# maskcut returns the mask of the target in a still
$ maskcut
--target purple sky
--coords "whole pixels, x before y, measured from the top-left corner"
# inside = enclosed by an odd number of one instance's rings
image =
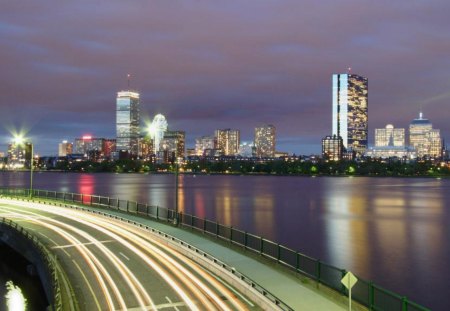
[[[88,133],[98,137],[115,137],[115,92],[127,88],[126,75],[132,73],[132,87],[141,92],[141,117],[144,122],[160,112],[167,117],[170,130],[186,130],[188,147],[193,146],[195,136],[212,135],[216,128],[239,128],[244,141],[252,140],[255,126],[270,122],[277,127],[277,149],[301,154],[320,153],[320,138],[331,133],[331,74],[346,72],[347,67],[369,79],[369,135],[372,144],[374,129],[390,123],[405,128],[421,109],[445,139],[450,136],[450,1],[367,1],[229,0],[223,1],[191,0],[26,1],[18,0],[2,2],[0,13],[0,60],[1,76],[0,151],[5,151],[11,132],[25,127],[39,154],[52,155],[57,153],[57,144],[64,139],[70,140]]]

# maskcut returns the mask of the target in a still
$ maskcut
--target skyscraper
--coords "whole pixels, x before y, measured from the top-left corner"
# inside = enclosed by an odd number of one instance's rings
[[[381,129],[375,129],[375,146],[377,147],[392,146],[401,147],[405,146],[405,128],[394,128],[394,125],[388,124],[385,128]]]
[[[154,148],[154,152],[155,154],[159,151],[161,150],[161,143],[164,137],[164,133],[166,132],[168,127],[168,123],[165,117],[161,114],[157,114],[154,118],[151,124],[149,129],[151,138],[153,141]]]
[[[173,160],[177,160],[177,159],[185,157],[185,131],[167,131],[164,133],[164,137],[161,142],[161,150],[167,151],[171,154],[168,158],[173,158]]]
[[[432,157],[442,157],[442,141],[440,137],[440,130],[436,129],[433,129],[432,124],[428,119],[424,119],[421,111],[418,119],[414,119],[411,123],[409,129],[409,135],[410,145],[416,149],[418,157],[423,157],[427,156]]]
[[[117,93],[116,108],[116,133],[117,137],[116,142],[116,151],[127,151],[131,155],[138,155],[139,127],[140,123],[139,106],[139,93],[130,91],[122,91]]]
[[[343,144],[342,142],[342,138],[335,135],[331,136],[327,136],[322,139],[322,155],[324,159],[334,161],[338,161],[342,159],[343,152],[342,148]]]
[[[238,153],[240,142],[240,131],[238,130],[225,129],[221,130],[216,130],[215,133],[216,144],[216,149],[221,149],[224,155],[235,155]]]
[[[368,145],[368,79],[364,77],[352,74],[333,74],[332,79],[332,134],[342,138],[344,147],[349,150],[353,150],[359,155],[363,154]]]
[[[274,125],[263,125],[265,126],[255,127],[255,136],[254,140],[255,152],[257,157],[274,157],[275,151],[275,135],[276,131]]]

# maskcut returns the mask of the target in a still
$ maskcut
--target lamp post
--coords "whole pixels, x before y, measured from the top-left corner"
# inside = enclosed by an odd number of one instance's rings
[[[179,222],[178,216],[179,218],[178,205],[178,190],[179,186],[178,181],[178,173],[179,169],[178,158],[176,158],[175,161],[175,216],[173,222],[175,226],[178,226],[178,220]]]
[[[29,142],[30,146],[30,191],[29,195],[31,199],[32,198],[33,190],[33,169],[34,151],[34,147],[32,142],[31,141]],[[18,135],[14,137],[14,141],[17,146],[19,145],[22,146],[26,147],[26,145],[24,137],[20,135]]]

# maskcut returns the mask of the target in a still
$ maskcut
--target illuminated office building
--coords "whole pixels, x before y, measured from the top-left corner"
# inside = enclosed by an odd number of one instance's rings
[[[332,134],[338,137],[342,137],[344,147],[348,150],[352,150],[359,156],[363,154],[368,145],[368,79],[364,77],[352,74],[333,74],[332,79]]]
[[[28,168],[30,167],[31,153],[31,143],[25,143],[19,144],[15,142],[11,142],[13,143],[8,144],[8,168],[13,169],[18,169],[26,167]]]
[[[405,128],[394,128],[394,125],[388,124],[385,128],[381,129],[375,129],[375,146],[378,147],[390,146],[401,147],[405,146]]]
[[[201,156],[203,156],[206,149],[207,150],[211,150],[215,148],[215,138],[211,136],[201,136],[203,137],[196,138],[195,147],[195,151],[196,155]]]
[[[154,154],[157,154],[160,150],[161,152],[161,143],[163,139],[168,127],[168,123],[164,115],[160,114],[157,114],[154,118],[151,124],[149,129],[150,133],[150,136],[153,141],[154,149]]]
[[[63,143],[59,143],[58,148],[58,156],[63,157],[64,157],[73,153],[73,144],[68,142],[68,141],[65,140],[61,142]]]
[[[161,142],[161,147],[160,151],[168,152],[169,156],[168,157],[171,162],[178,159],[184,159],[185,155],[185,131],[166,131],[163,138]]]
[[[238,154],[240,143],[240,131],[238,130],[225,129],[221,130],[216,130],[215,133],[216,145],[216,149],[218,149],[222,150],[223,154],[226,155],[234,155]]]
[[[414,119],[411,123],[409,127],[409,138],[411,147],[415,148],[418,157],[442,157],[442,141],[440,137],[440,130],[437,129],[433,129],[432,124],[428,119],[423,118],[423,115],[421,111],[418,119]]]
[[[275,151],[275,127],[272,125],[266,125],[255,128],[255,136],[254,140],[255,154],[256,157],[274,157]]]
[[[342,159],[343,151],[343,142],[341,137],[338,137],[335,135],[331,136],[326,136],[326,137],[322,139],[322,155],[324,159],[332,161],[338,161]]]
[[[140,125],[139,104],[139,93],[130,91],[122,91],[117,93],[116,108],[116,151],[125,151],[132,155],[138,155],[139,126]]]

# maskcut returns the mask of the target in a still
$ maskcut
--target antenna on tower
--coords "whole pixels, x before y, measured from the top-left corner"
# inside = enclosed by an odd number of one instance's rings
[[[353,68],[349,67],[348,66],[347,70],[349,74],[351,73],[351,69]]]
[[[127,74],[127,80],[128,86],[128,90],[130,90],[130,81],[131,75],[129,74]]]

